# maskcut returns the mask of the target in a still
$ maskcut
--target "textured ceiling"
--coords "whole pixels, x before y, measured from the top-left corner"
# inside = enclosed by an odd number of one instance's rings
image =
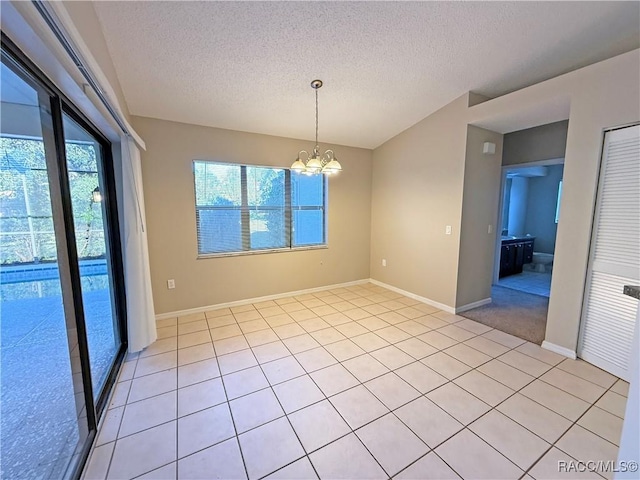
[[[470,90],[492,97],[498,96],[638,47],[640,42],[640,4],[636,2],[302,2],[212,2],[108,1],[94,4],[131,114],[237,130],[308,139],[314,136],[314,94],[308,83],[318,77],[326,83],[320,91],[320,141],[373,148]]]

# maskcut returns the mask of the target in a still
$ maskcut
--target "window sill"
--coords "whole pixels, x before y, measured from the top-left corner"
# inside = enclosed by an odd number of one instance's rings
[[[204,259],[228,257],[255,255],[289,252],[312,250],[329,249],[327,244],[322,245],[317,245],[297,247],[287,248],[268,249],[237,252],[226,252],[206,254],[197,255],[197,260]]]

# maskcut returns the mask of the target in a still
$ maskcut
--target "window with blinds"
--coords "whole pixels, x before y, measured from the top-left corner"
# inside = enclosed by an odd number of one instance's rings
[[[196,222],[199,256],[237,254],[258,251],[278,250],[326,245],[326,177],[322,175],[307,176],[279,168],[200,161],[194,161]]]

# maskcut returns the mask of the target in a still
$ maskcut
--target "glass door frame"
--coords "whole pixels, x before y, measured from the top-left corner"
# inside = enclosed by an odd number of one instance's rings
[[[65,317],[73,316],[72,321],[76,327],[89,435],[72,470],[67,472],[69,478],[79,478],[81,474],[96,436],[98,423],[105,409],[127,349],[127,331],[126,300],[116,190],[116,185],[111,143],[85,116],[39,69],[5,34],[1,32],[2,55],[20,69],[19,75],[28,77],[49,94],[56,159],[55,174],[57,178],[55,187],[61,194],[58,200],[62,213],[66,250],[66,258],[59,260],[61,282],[67,281],[71,288],[62,291],[64,305],[73,305],[72,313],[65,308]],[[88,342],[83,302],[70,189],[68,177],[63,120],[63,112],[92,135],[101,146],[102,154],[101,166],[105,189],[103,196],[106,214],[105,222],[111,254],[107,261],[111,264],[114,305],[120,343],[102,390],[94,397],[91,376]]]
[[[56,145],[62,148],[63,152],[58,154],[59,168],[66,226],[71,224],[72,228],[65,228],[67,243],[70,247],[70,261],[73,266],[71,274],[74,296],[78,295],[82,301],[81,277],[78,260],[72,204],[66,155],[63,114],[67,116],[94,137],[100,145],[102,154],[102,161],[98,162],[105,188],[102,197],[106,212],[105,223],[108,236],[105,240],[110,244],[106,254],[112,254],[107,259],[111,264],[113,281],[110,287],[114,289],[114,305],[119,338],[121,347],[117,353],[102,390],[94,399],[96,413],[101,413],[106,405],[111,386],[116,380],[119,362],[125,356],[127,343],[126,308],[126,297],[124,289],[124,272],[123,268],[116,194],[115,176],[113,168],[112,145],[70,102],[60,98],[60,114],[52,105],[52,113],[54,120],[54,132],[56,132]],[[78,324],[79,336],[83,337],[86,343],[88,337],[85,326],[84,308],[82,308],[82,315],[78,317],[78,306],[84,307],[81,301],[76,303],[76,317],[82,319]],[[91,383],[91,377],[86,378]]]

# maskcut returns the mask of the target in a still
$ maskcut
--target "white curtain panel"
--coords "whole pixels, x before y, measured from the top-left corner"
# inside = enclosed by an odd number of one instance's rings
[[[126,291],[128,327],[128,346],[129,352],[139,352],[154,342],[157,338],[157,334],[151,284],[145,213],[140,153],[135,143],[129,138],[123,137],[121,142],[123,202],[123,221],[124,225],[123,256]]]

